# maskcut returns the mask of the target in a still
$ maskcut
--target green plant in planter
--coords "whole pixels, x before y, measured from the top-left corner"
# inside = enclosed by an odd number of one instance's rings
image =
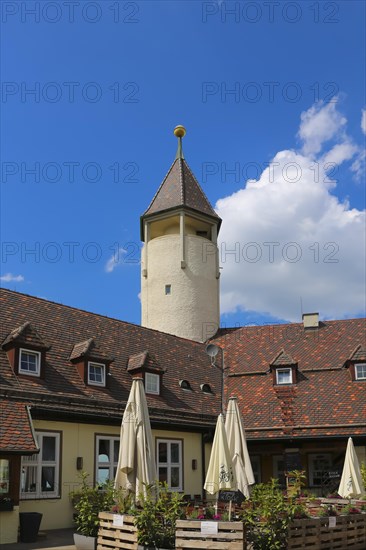
[[[247,531],[247,536],[254,550],[278,550],[286,548],[287,544],[287,529],[290,522],[300,511],[299,504],[294,504],[291,500],[287,501],[276,479],[271,479],[270,482],[255,485],[252,489],[250,498],[242,504],[241,520],[245,523]]]
[[[347,515],[358,514],[362,511],[361,510],[353,505],[349,502],[350,503],[346,505],[342,508],[341,513],[341,515]]]
[[[89,473],[83,471],[80,476],[81,480],[79,489],[72,491],[69,495],[76,512],[75,521],[76,526],[79,533],[85,536],[92,537],[96,537],[98,533],[99,523],[98,514],[102,511],[110,511],[115,502],[115,493],[112,482],[108,482],[104,484],[93,487],[88,482]]]
[[[306,475],[305,470],[293,470],[286,473],[289,481],[289,485],[287,491],[289,497],[295,497],[300,495],[302,487],[304,487],[306,483]]]
[[[139,501],[141,506],[135,510],[135,523],[138,529],[138,540],[139,544],[152,548],[160,548],[171,549],[175,547],[175,526],[176,520],[184,516],[184,505],[183,496],[176,492],[170,492],[166,483],[159,483],[158,495],[155,499],[155,492],[153,486],[147,486],[146,496],[140,494]]]
[[[362,462],[361,465],[360,470],[361,468],[361,475],[365,489],[366,489],[366,463]]]

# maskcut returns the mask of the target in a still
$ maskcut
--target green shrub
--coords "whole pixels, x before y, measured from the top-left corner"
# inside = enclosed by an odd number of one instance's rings
[[[366,490],[366,463],[362,462],[364,463],[361,463],[361,474],[365,490]]]
[[[77,490],[73,491],[69,495],[76,512],[75,521],[78,532],[83,535],[92,537],[96,537],[98,533],[99,523],[98,514],[102,511],[110,511],[115,502],[115,493],[112,481],[105,484],[94,487],[88,484],[88,480],[89,474],[83,471],[80,476],[81,479],[80,486]]]
[[[159,483],[158,490],[158,496],[155,497],[155,486],[148,486],[146,495],[139,495],[139,507],[134,511],[135,519],[135,523],[138,529],[138,540],[139,544],[156,548],[164,548],[171,549],[175,547],[175,526],[176,520],[184,516],[184,508],[183,495],[176,492],[170,492],[166,483]]]
[[[307,516],[305,508],[301,505],[296,503],[291,499],[287,501],[276,479],[271,479],[270,482],[255,485],[252,489],[250,499],[243,503],[241,517],[246,526],[248,542],[252,543],[253,550],[274,550],[285,549],[287,545],[287,531],[289,522],[295,517],[302,517]]]

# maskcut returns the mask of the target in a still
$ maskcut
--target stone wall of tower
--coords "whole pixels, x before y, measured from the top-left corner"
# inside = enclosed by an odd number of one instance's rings
[[[219,325],[219,286],[218,253],[216,245],[207,239],[194,235],[185,235],[185,268],[181,268],[181,258],[180,235],[173,234],[156,237],[145,244],[142,253],[142,282],[141,287],[142,325],[154,329],[197,341],[205,341],[215,333]],[[170,285],[170,293],[166,293],[166,285]]]

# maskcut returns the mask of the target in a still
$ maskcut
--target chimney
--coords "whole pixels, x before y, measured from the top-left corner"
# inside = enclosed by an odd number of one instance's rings
[[[304,330],[312,329],[316,329],[319,328],[319,313],[304,313],[302,316]]]

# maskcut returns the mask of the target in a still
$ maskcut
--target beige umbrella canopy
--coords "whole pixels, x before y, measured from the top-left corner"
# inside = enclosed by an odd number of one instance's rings
[[[228,445],[237,482],[237,487],[246,497],[250,497],[249,486],[255,483],[253,472],[247,447],[246,439],[241,417],[238,406],[236,397],[231,397],[229,400],[225,423]]]
[[[128,401],[123,416],[120,434],[120,448],[119,457],[115,481],[115,487],[125,489],[126,491],[135,493],[136,497],[141,493],[146,494],[146,488],[145,484],[153,484],[156,480],[156,469],[154,455],[152,434],[147,404],[143,384],[143,380],[135,378],[132,382],[132,385]]]
[[[236,489],[236,480],[228,445],[227,440],[223,416],[224,415],[220,414],[217,421],[215,433],[204,488],[209,494],[214,494],[223,489]]]
[[[365,493],[365,488],[363,484],[360,467],[353,443],[352,438],[349,438],[347,446],[344,464],[340,484],[338,490],[339,495],[345,498],[355,498],[359,497]]]

